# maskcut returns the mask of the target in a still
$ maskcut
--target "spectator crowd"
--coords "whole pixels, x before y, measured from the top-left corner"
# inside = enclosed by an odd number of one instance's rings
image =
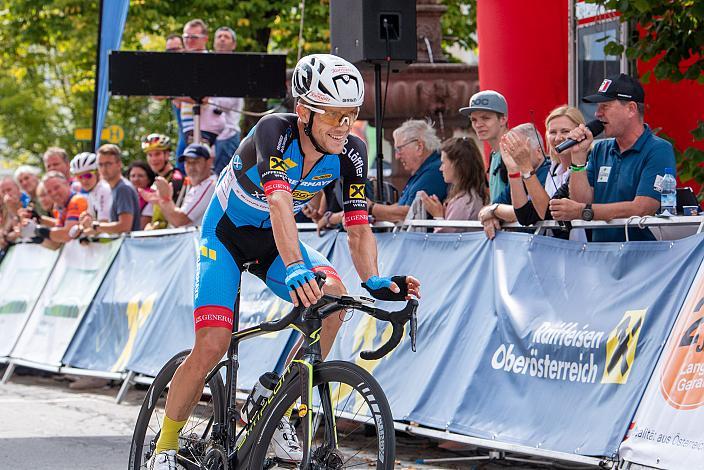
[[[558,220],[562,229],[551,231],[552,236],[585,241],[624,241],[624,230],[571,230],[571,220],[606,220],[656,214],[660,206],[659,182],[666,172],[675,172],[674,150],[668,142],[656,136],[644,121],[645,93],[637,79],[621,74],[606,78],[595,94],[585,97],[583,101],[597,104],[595,118],[604,124],[604,138],[596,141],[579,109],[558,103],[545,119],[545,135],[540,135],[534,123],[510,123],[509,102],[494,89],[477,92],[459,113],[467,117],[476,136],[450,138],[442,143],[431,121],[410,119],[393,131],[394,156],[410,177],[395,200],[367,200],[367,211],[371,221],[401,222],[413,219],[478,220],[490,239],[507,222],[531,225],[542,220]],[[194,132],[194,102],[186,98],[154,97],[170,100],[178,130],[174,145],[171,138],[155,131],[142,139],[143,158],[124,166],[122,150],[115,144],[103,144],[96,153],[82,152],[71,158],[65,149],[50,146],[43,155],[43,169],[21,165],[12,176],[0,179],[0,250],[19,240],[37,242],[54,249],[71,240],[138,231],[199,225],[215,189],[217,177],[236,152],[241,139],[240,120],[244,99],[236,97],[206,98],[201,106],[200,133]],[[341,186],[336,181],[305,207],[302,216],[315,222],[320,230],[343,226]],[[166,38],[166,52],[208,53],[209,29],[201,19],[186,22],[181,35],[173,34]],[[212,42],[215,53],[232,53],[237,49],[237,33],[225,25],[216,30]],[[651,240],[655,237],[646,229],[629,229],[630,240]],[[569,138],[578,144],[558,154],[557,146]],[[364,139],[364,128],[351,122],[352,132]],[[461,228],[437,227],[436,232],[467,230]],[[480,146],[488,150],[486,165]],[[194,142],[194,134],[200,134],[200,142]]]

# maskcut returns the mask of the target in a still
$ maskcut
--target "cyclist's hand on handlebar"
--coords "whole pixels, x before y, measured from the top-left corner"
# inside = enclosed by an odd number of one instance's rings
[[[295,306],[299,306],[299,298],[304,307],[308,307],[316,303],[322,296],[322,290],[318,287],[314,273],[302,263],[296,263],[288,266],[287,265],[285,283],[288,287],[292,302]]]
[[[361,285],[375,298],[379,300],[400,301],[410,299],[412,296],[420,298],[420,282],[412,276],[394,276],[390,278],[386,277],[373,276]]]

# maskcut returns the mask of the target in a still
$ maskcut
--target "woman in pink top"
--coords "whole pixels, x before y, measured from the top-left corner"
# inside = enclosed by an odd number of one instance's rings
[[[421,191],[421,195],[425,209],[436,220],[477,220],[479,211],[482,207],[488,203],[489,196],[485,176],[486,172],[482,156],[475,142],[470,138],[452,138],[445,141],[442,147],[440,172],[442,172],[444,181],[450,185],[448,196],[444,204],[434,195],[430,196]],[[437,227],[434,232],[460,232],[465,230],[461,228]]]

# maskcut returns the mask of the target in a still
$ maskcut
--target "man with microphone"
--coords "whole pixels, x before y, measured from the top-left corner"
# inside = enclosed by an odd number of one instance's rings
[[[644,120],[644,104],[645,92],[638,80],[625,74],[605,78],[596,94],[582,98],[584,102],[598,104],[595,116],[602,125],[605,139],[595,143],[593,131],[598,133],[602,126],[597,122],[581,125],[570,132],[567,138],[573,140],[571,174],[569,185],[570,199],[555,199],[550,201],[550,210],[555,220],[607,220],[655,214],[660,207],[659,176],[664,176],[666,167],[675,170],[675,159],[672,144],[654,135]],[[625,241],[625,233],[622,228],[593,230],[593,241]],[[629,240],[656,240],[649,229],[629,229]]]

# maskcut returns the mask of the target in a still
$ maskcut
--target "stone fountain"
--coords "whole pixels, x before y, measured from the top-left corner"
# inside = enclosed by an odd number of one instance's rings
[[[429,118],[434,121],[439,136],[443,139],[451,137],[456,129],[468,129],[468,119],[457,112],[460,107],[467,106],[470,96],[479,90],[478,67],[460,63],[449,63],[441,48],[442,33],[440,21],[441,17],[447,9],[440,0],[417,0],[417,62],[390,74],[383,125],[385,140],[392,142],[392,131],[407,119],[414,118]],[[399,189],[403,188],[409,175],[397,161],[393,158],[391,182]],[[363,71],[365,82],[365,96],[375,97],[374,76],[373,69],[369,68]],[[359,118],[367,120],[374,126],[374,99],[366,99]],[[382,65],[382,95],[386,86],[386,67]],[[385,160],[389,161],[389,155],[385,155]]]

